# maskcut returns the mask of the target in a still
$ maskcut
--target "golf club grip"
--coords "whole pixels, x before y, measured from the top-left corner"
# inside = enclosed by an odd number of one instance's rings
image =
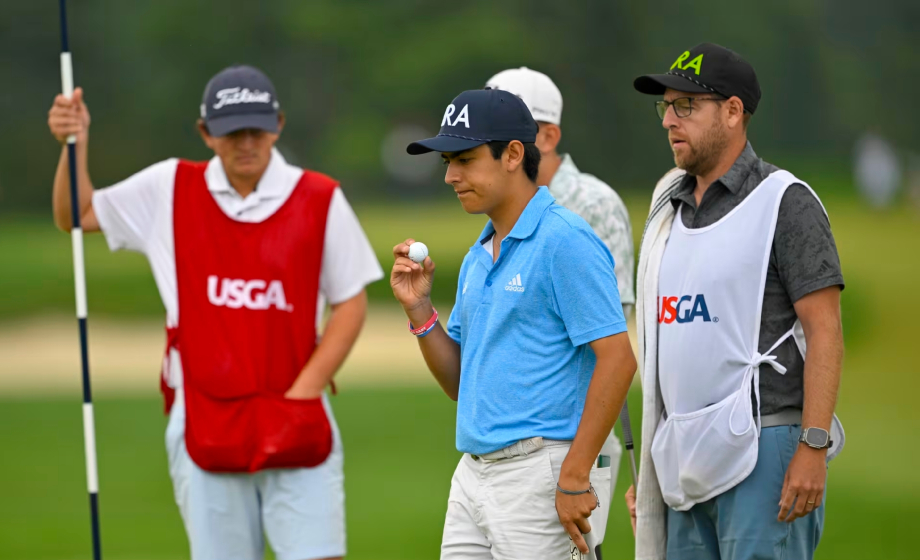
[[[624,402],[623,408],[621,410],[619,417],[622,427],[624,439],[624,445],[627,450],[632,450],[634,445],[630,419],[628,407],[628,403]]]

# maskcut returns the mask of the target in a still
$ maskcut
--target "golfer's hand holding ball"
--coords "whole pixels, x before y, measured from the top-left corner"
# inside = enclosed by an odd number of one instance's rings
[[[52,135],[62,144],[66,144],[68,136],[72,134],[76,135],[78,145],[84,145],[88,137],[88,132],[91,120],[87,106],[83,101],[83,89],[78,87],[74,90],[72,98],[68,99],[62,94],[57,95],[49,112],[48,122]]]
[[[393,252],[395,261],[392,269],[390,282],[394,295],[403,307],[413,325],[423,325],[432,317],[433,309],[430,299],[431,290],[435,268],[435,264],[428,255],[428,251],[425,245],[410,238],[394,247]]]

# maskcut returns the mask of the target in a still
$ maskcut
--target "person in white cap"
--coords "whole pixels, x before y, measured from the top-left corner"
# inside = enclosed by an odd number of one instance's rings
[[[629,317],[635,303],[633,237],[627,209],[619,195],[608,185],[593,175],[579,171],[570,154],[560,154],[557,150],[562,135],[561,122],[563,102],[560,90],[546,74],[524,67],[501,71],[488,80],[486,87],[508,91],[520,97],[528,107],[539,126],[536,144],[542,154],[537,185],[546,185],[558,203],[585,219],[611,252],[615,262],[615,270],[625,317]]]
[[[528,107],[539,126],[536,143],[541,155],[537,184],[548,186],[550,192],[559,204],[576,213],[585,219],[612,254],[624,317],[628,319],[635,303],[634,280],[634,254],[632,232],[627,209],[618,194],[608,185],[593,175],[579,171],[570,154],[561,154],[556,150],[562,135],[560,126],[563,102],[560,90],[546,74],[524,67],[502,71],[488,80],[486,87],[508,91],[520,97]],[[612,431],[601,452],[611,467],[612,493],[617,478],[622,446]]]

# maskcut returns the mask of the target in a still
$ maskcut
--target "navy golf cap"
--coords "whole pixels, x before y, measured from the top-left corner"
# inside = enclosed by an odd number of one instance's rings
[[[434,151],[445,153],[464,151],[492,141],[508,141],[517,140],[523,143],[534,143],[539,127],[524,102],[512,93],[499,89],[488,89],[466,91],[457,96],[446,109],[443,115],[439,134],[435,137],[413,142],[406,148],[409,154],[416,155]]]
[[[201,117],[205,122],[211,136],[223,136],[238,130],[247,129],[258,129],[273,133],[278,133],[278,113],[280,106],[277,100],[274,86],[267,76],[259,70],[250,66],[231,66],[221,71],[210,80],[205,89],[200,109]]]

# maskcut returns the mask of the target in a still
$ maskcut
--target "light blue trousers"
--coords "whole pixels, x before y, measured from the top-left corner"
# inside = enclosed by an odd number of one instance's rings
[[[668,510],[668,530],[667,559],[674,560],[812,560],[823,530],[825,510],[824,503],[810,514],[791,523],[778,522],[777,518],[786,469],[797,447],[801,426],[794,425],[764,428],[761,433],[757,463],[751,475],[737,486],[713,499],[695,506],[686,512]]]

